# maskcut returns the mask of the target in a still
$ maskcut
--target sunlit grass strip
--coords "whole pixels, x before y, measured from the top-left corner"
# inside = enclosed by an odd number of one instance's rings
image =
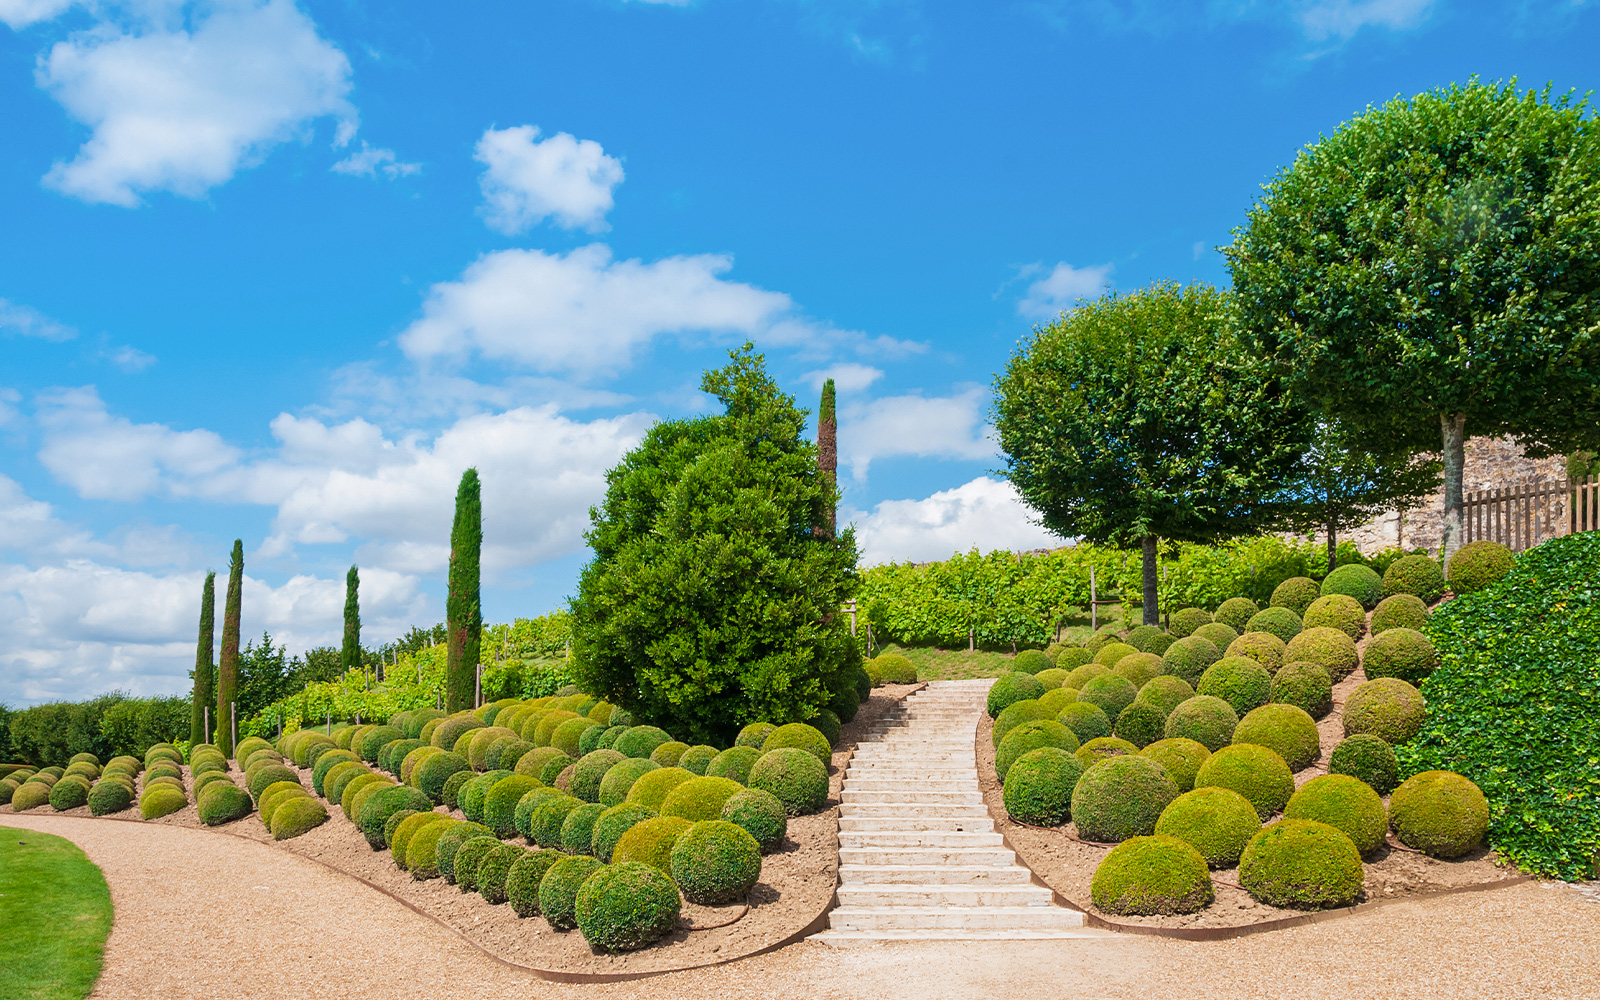
[[[104,945],[112,923],[112,907],[108,888],[99,868],[74,844],[60,837],[0,826],[0,939],[6,942],[6,959],[0,962],[0,996],[10,1000],[80,1000],[89,994],[101,972]]]

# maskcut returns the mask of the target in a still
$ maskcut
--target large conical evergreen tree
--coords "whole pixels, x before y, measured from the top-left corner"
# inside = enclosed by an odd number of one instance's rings
[[[463,475],[458,489],[451,543],[446,614],[448,638],[445,703],[445,711],[453,712],[474,707],[482,621],[479,597],[480,559],[482,536],[480,486],[477,470],[470,467]]]
[[[237,698],[238,689],[243,567],[242,540],[235,540],[230,560],[230,574],[225,606],[217,684],[217,709],[213,716],[216,726],[215,743],[227,757],[232,757],[234,751],[232,733],[232,704]]]
[[[822,390],[817,429],[818,467],[824,482],[830,491],[837,486],[837,433],[834,380],[830,378],[825,381]],[[836,507],[830,504],[825,512],[824,523],[813,530],[818,537],[833,538],[836,531]]]
[[[358,568],[353,565],[349,570],[347,576],[347,594],[344,609],[344,632],[341,653],[341,670],[345,672],[362,667],[362,658],[360,641],[359,586]]]
[[[214,624],[215,572],[207,572],[202,591],[196,661],[193,678],[190,737],[191,745],[207,742],[209,736],[206,732],[206,708],[210,706],[214,697],[214,681],[215,667],[213,658]]]

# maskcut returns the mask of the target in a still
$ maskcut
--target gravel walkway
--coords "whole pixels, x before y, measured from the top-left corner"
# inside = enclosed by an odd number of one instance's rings
[[[723,967],[611,985],[570,985],[542,982],[492,961],[442,927],[349,879],[271,846],[181,827],[39,815],[6,815],[1,825],[50,832],[76,841],[106,873],[116,913],[96,1000],[341,1000],[427,997],[432,1000],[597,996],[607,998],[817,998],[907,1000],[1047,995],[1092,998],[1316,998],[1320,1000],[1434,1000],[1439,997],[1600,999],[1600,907],[1573,888],[1530,884],[1495,892],[1399,904],[1353,918],[1215,944],[1116,935],[1075,941],[887,944],[836,950],[812,941]]]

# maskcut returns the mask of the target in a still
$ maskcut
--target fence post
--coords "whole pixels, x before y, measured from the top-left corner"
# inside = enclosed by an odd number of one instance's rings
[[[975,627],[970,625],[969,626],[969,654],[974,653],[975,651]]]
[[[1095,567],[1091,564],[1089,568],[1090,600],[1091,632],[1098,631],[1097,624],[1097,597]]]
[[[230,718],[230,730],[232,738],[231,746],[234,748],[235,755],[238,741],[237,732],[236,702],[230,702],[229,710]]]
[[[214,737],[211,728],[209,710],[208,705],[203,708],[204,720],[204,734],[205,738],[208,742],[212,741]]]

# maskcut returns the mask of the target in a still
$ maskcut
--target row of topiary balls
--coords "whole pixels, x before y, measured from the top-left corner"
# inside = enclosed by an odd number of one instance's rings
[[[141,765],[136,757],[119,755],[107,763],[102,771],[97,755],[82,752],[71,757],[66,768],[52,766],[39,769],[24,766],[13,768],[0,783],[0,804],[10,803],[14,811],[21,812],[48,804],[57,811],[66,811],[87,805],[92,815],[101,816],[126,810],[132,802]]]

